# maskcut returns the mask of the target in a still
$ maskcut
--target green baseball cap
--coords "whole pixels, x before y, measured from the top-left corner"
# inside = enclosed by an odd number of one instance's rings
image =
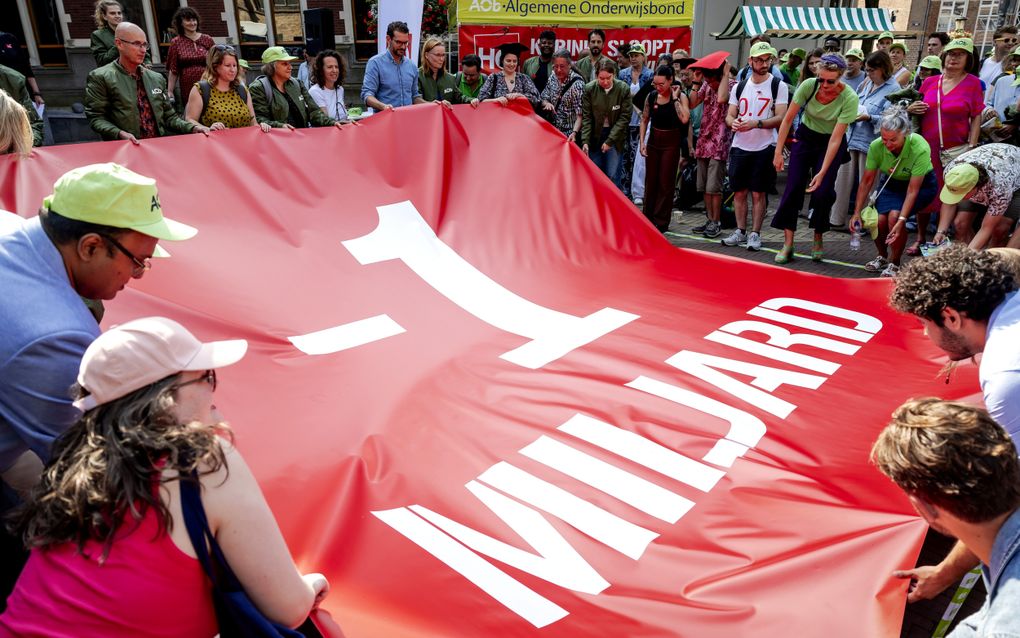
[[[138,174],[122,166],[112,163],[89,165],[73,169],[60,177],[54,185],[53,193],[44,199],[43,207],[66,218],[84,222],[132,230],[158,239],[177,241],[189,239],[198,232],[196,228],[163,217],[155,180]],[[153,257],[169,257],[169,253],[157,245]]]
[[[245,69],[250,69],[250,66],[247,61],[243,59],[239,59],[238,62],[239,66]]]
[[[942,67],[941,59],[937,56],[926,56],[919,62],[919,67],[941,71]]]
[[[944,47],[943,52],[947,52],[953,50],[964,50],[971,54],[974,52],[974,44],[972,39],[968,38],[956,38]]]
[[[864,60],[865,56],[863,52],[860,48],[851,48],[846,52],[844,57],[854,57],[860,60]]]
[[[1010,53],[1011,58],[1012,57],[1020,57],[1020,46],[1019,46],[1014,50]]]
[[[966,163],[961,163],[956,165],[945,174],[945,183],[940,195],[941,202],[948,204],[956,204],[962,200],[977,184],[979,177],[978,171],[973,165]]]
[[[793,49],[789,54],[790,56],[794,56],[798,57],[802,60],[806,58],[807,54],[804,48],[798,48]]]
[[[266,49],[263,53],[261,59],[263,64],[280,61],[293,61],[298,60],[298,58],[289,54],[283,46],[274,46]]]
[[[889,47],[890,50],[896,48],[901,49],[905,54],[910,52],[906,44],[902,42],[893,42]]]
[[[892,33],[888,31],[884,31],[878,36],[877,41],[880,41],[886,39],[894,40],[895,39],[893,34]]]
[[[628,51],[628,55],[632,55],[636,54],[647,55],[646,51],[641,43],[632,43]]]
[[[770,43],[764,42],[758,42],[751,47],[749,55],[750,58],[756,58],[764,55],[777,56],[777,51]]]

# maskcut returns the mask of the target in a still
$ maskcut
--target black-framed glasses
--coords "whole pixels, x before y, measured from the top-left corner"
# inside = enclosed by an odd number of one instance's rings
[[[146,259],[142,260],[138,258],[113,237],[106,234],[100,234],[101,237],[118,249],[118,250],[131,259],[135,266],[132,271],[133,276],[139,276],[151,269],[151,259]]]
[[[208,383],[214,392],[217,387],[217,381],[216,370],[210,369],[200,376],[200,377],[174,385],[173,388],[175,390],[185,386],[202,382]]]

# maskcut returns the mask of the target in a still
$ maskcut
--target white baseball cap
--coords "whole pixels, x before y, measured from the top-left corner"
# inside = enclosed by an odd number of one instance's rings
[[[228,366],[240,360],[246,352],[248,343],[244,340],[231,340],[203,343],[177,322],[163,317],[148,317],[130,321],[114,327],[100,335],[87,349],[82,358],[77,381],[90,394],[74,402],[76,408],[86,411],[124,396],[155,382],[183,371],[200,371]]]

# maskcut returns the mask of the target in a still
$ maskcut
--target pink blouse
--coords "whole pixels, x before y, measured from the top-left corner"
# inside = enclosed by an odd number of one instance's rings
[[[126,525],[113,544],[105,563],[96,560],[102,555],[102,544],[93,542],[85,544],[85,555],[79,554],[73,542],[33,551],[7,603],[7,609],[0,617],[0,638],[125,638],[141,636],[210,638],[218,633],[211,593],[211,584],[199,562],[182,552],[168,535],[159,533],[155,510],[151,508],[137,525]]]
[[[941,97],[942,141],[946,149],[968,143],[972,118],[980,117],[985,105],[979,78],[968,73],[962,81]],[[939,159],[940,145],[938,118],[939,91],[941,76],[933,76],[924,80],[919,88],[923,101],[930,107],[922,119],[921,134],[931,147],[932,159],[940,185],[942,180],[942,167]]]

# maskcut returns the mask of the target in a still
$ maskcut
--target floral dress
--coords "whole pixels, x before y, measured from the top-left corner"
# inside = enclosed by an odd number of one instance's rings
[[[481,100],[499,98],[513,92],[523,94],[534,107],[539,103],[539,92],[530,77],[522,73],[515,73],[515,88],[511,91],[508,87],[503,73],[494,73],[487,77],[480,91],[477,99]]]
[[[192,86],[201,79],[206,66],[206,59],[208,51],[216,44],[210,36],[203,34],[195,41],[185,36],[176,36],[170,43],[166,65],[168,70],[176,75],[179,80],[180,94],[183,101],[187,102]]]

